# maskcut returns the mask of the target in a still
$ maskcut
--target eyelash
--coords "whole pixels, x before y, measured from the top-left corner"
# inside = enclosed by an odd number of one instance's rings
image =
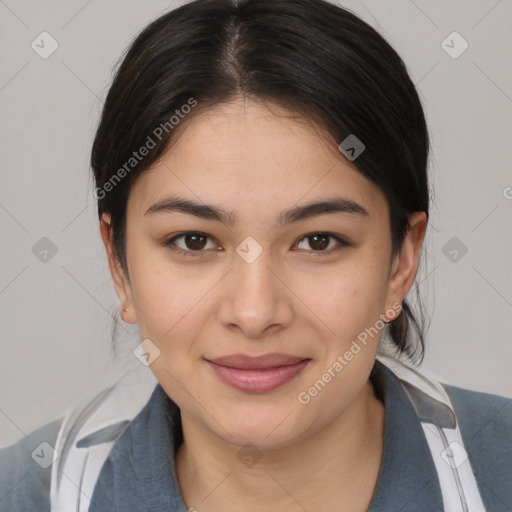
[[[191,250],[185,250],[177,248],[174,243],[177,239],[181,238],[187,235],[201,235],[206,237],[211,240],[211,237],[205,233],[194,231],[189,231],[178,234],[163,242],[162,244],[178,254],[193,258],[204,257],[206,250],[200,250],[195,251]],[[332,238],[338,242],[339,246],[327,250],[313,251],[315,250],[308,251],[315,257],[320,257],[331,254],[333,252],[340,250],[345,247],[349,247],[353,245],[338,235],[328,232],[313,232],[303,236],[297,243],[299,243],[304,240],[315,235],[323,235]]]

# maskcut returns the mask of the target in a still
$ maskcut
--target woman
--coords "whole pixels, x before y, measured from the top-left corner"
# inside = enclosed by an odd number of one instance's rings
[[[122,382],[1,454],[18,465],[2,483],[2,510],[179,511],[281,511],[512,510],[512,400],[444,385],[412,366],[424,354],[421,319],[417,320],[405,299],[415,280],[429,213],[428,161],[429,139],[421,103],[400,57],[376,31],[348,11],[322,0],[196,0],[159,17],[136,38],[118,70],[106,100],[91,155],[102,238],[125,322],[138,324],[142,344],[137,354],[159,381],[141,410],[130,386]],[[46,469],[28,459],[44,458],[50,449],[56,454]]]

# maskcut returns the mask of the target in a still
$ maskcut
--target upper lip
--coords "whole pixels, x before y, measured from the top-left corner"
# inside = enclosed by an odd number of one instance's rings
[[[209,361],[219,365],[240,369],[258,369],[278,367],[292,365],[310,358],[294,356],[288,354],[276,353],[269,353],[258,356],[251,356],[243,354],[234,354],[220,357],[213,359],[206,359]]]

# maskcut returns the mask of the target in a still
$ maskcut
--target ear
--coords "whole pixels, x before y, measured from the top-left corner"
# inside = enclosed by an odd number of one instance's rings
[[[405,237],[401,248],[399,252],[394,258],[388,283],[388,292],[386,300],[386,311],[395,310],[396,314],[391,318],[387,317],[386,321],[390,321],[395,319],[400,314],[400,310],[396,311],[392,306],[396,303],[401,303],[409,291],[414,281],[416,274],[419,260],[420,252],[427,225],[427,220],[426,213],[418,211],[409,215],[409,220],[410,228]]]
[[[121,304],[121,309],[120,314],[123,320],[128,323],[137,323],[137,318],[134,306],[131,284],[124,271],[121,264],[115,255],[113,246],[111,222],[110,214],[103,213],[100,222],[100,232],[107,253],[109,266],[116,292]],[[125,308],[130,308],[129,311],[124,311]]]

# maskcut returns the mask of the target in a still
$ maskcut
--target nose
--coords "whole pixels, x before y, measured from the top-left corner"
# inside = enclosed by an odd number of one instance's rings
[[[222,299],[217,312],[218,318],[222,325],[231,330],[239,330],[246,338],[257,339],[267,334],[276,332],[287,327],[291,324],[294,312],[292,306],[293,294],[286,282],[286,277],[281,269],[270,260],[265,250],[256,260],[249,263],[239,256],[234,257],[233,268],[226,278]]]

